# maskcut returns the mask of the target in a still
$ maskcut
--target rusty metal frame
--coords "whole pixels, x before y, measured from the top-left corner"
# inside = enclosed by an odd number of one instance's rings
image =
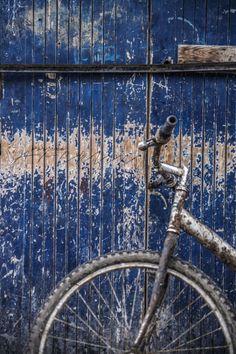
[[[215,254],[218,258],[229,266],[232,270],[236,272],[236,250],[220,237],[212,230],[195,218],[183,208],[183,205],[187,195],[187,184],[188,168],[184,166],[180,168],[164,163],[159,163],[159,172],[164,171],[165,173],[172,174],[179,176],[180,180],[176,187],[174,201],[171,209],[171,213],[166,236],[161,254],[158,271],[157,269],[150,301],[133,347],[134,351],[142,348],[144,340],[147,340],[150,334],[148,330],[153,318],[155,311],[161,306],[166,290],[168,281],[167,270],[169,261],[174,252],[181,228],[191,236],[195,237],[201,244]]]
[[[193,216],[188,211],[183,208],[180,215],[181,217],[181,228],[191,236],[198,240],[203,246],[209,250],[218,258],[223,262],[232,270],[236,273],[236,249],[235,249],[220,237],[211,229],[202,223]]]
[[[94,74],[117,74],[140,73],[158,74],[165,73],[171,74],[180,73],[188,73],[211,74],[236,74],[236,62],[225,62],[220,63],[211,63],[177,64],[0,64],[0,74],[9,73],[64,73]]]
[[[215,232],[193,216],[188,211],[181,207],[177,210],[179,213],[174,212],[178,203],[174,200],[172,207],[168,231],[179,233],[179,229],[175,230],[171,225],[175,227],[175,223],[176,217],[180,216],[180,223],[179,227],[183,230],[189,235],[194,237],[200,243],[206,248],[211,251],[214,255],[227,265],[230,269],[236,272],[236,249],[234,248],[224,240]],[[181,179],[176,189],[176,194],[180,191],[185,190],[187,183],[188,169],[184,166],[181,168],[160,162],[160,166],[165,172],[179,176],[181,176]],[[186,194],[182,197],[185,199]]]
[[[159,267],[156,273],[155,279],[149,304],[142,322],[137,336],[134,343],[134,349],[141,349],[144,338],[148,335],[147,331],[149,326],[152,321],[155,312],[161,305],[163,301],[167,286],[168,281],[167,272],[169,261],[174,253],[180,232],[180,217],[184,202],[187,195],[187,190],[186,186],[187,184],[188,168],[184,166],[181,169],[168,164],[160,163],[160,167],[159,171],[163,171],[169,174],[173,174],[179,176],[180,180],[175,190],[175,194],[170,216],[169,223],[163,248],[160,256]],[[156,153],[154,149],[154,155]]]

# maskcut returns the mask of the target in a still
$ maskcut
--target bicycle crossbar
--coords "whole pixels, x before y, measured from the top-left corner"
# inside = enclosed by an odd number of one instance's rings
[[[213,253],[232,270],[236,273],[236,250],[229,244],[216,234],[215,232],[195,218],[186,210],[182,208],[181,217],[181,228],[189,234],[198,240],[202,245],[208,249]]]

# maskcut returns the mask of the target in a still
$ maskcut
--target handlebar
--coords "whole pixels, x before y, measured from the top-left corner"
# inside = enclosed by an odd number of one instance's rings
[[[177,123],[177,118],[173,115],[169,116],[168,116],[165,123],[159,129],[156,134],[156,138],[157,142],[159,138],[161,144],[163,144],[167,143],[171,136],[172,132],[175,127]]]
[[[171,115],[167,117],[166,121],[158,130],[155,136],[155,138],[152,138],[150,139],[139,143],[138,146],[139,150],[144,151],[153,146],[163,145],[167,143],[170,139],[172,132],[177,123],[177,118],[173,115]]]
[[[143,151],[147,150],[149,147],[154,146],[153,157],[152,156],[153,164],[158,171],[160,178],[156,180],[150,180],[149,185],[149,189],[154,189],[164,182],[168,186],[173,188],[176,184],[176,180],[172,173],[162,170],[159,163],[160,154],[162,145],[167,144],[171,137],[173,130],[177,123],[177,119],[173,114],[167,117],[166,121],[157,131],[155,137],[148,140],[142,142],[138,144],[138,148]]]

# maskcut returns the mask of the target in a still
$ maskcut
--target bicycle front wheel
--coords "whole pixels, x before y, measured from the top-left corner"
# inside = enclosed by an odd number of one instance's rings
[[[31,335],[30,346],[30,353],[34,354],[91,353],[128,353],[132,347],[147,307],[159,262],[159,254],[150,252],[139,251],[118,253],[105,256],[77,268],[64,278],[48,299],[37,319]],[[234,312],[222,293],[208,277],[191,265],[178,259],[172,259],[168,271],[168,288],[161,308],[156,312],[151,333],[141,353],[228,353],[232,354],[236,352],[236,342],[235,317]]]

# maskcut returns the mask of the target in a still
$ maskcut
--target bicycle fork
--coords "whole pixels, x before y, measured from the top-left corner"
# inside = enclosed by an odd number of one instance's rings
[[[186,185],[187,179],[188,170],[185,166],[183,169],[178,169],[178,175],[182,175],[181,176],[180,182],[176,188],[175,196],[174,201],[171,212],[170,219],[164,244],[160,259],[159,266],[158,270],[157,270],[154,283],[150,301],[145,316],[143,320],[137,336],[135,340],[134,345],[130,353],[134,353],[140,350],[144,344],[145,339],[147,339],[149,326],[152,322],[153,317],[156,311],[161,305],[164,298],[167,287],[167,273],[168,263],[175,250],[177,240],[179,236],[180,230],[180,218],[181,212],[187,193]],[[162,164],[163,169],[165,167],[171,168],[173,166]],[[174,167],[175,171],[176,173],[176,167]],[[151,334],[149,330],[149,335]]]

